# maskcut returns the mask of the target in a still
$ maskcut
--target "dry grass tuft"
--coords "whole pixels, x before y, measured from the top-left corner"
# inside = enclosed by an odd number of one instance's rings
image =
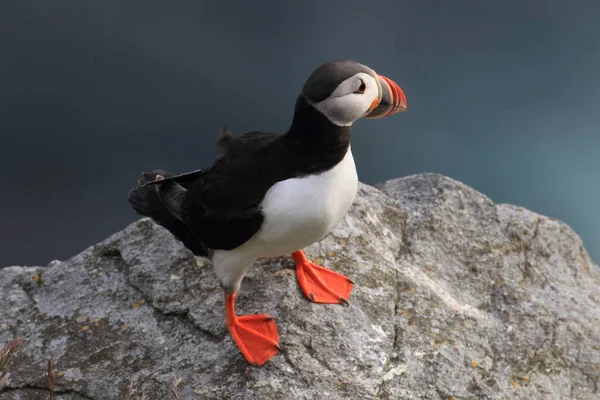
[[[8,376],[8,367],[14,355],[20,346],[23,342],[23,339],[17,338],[8,342],[0,351],[0,391],[3,389],[6,377]]]
[[[18,338],[8,342],[0,351],[0,393],[4,386],[4,382],[8,374],[8,367],[15,353],[24,341],[23,339]],[[48,396],[48,400],[54,400],[54,394],[56,383],[56,374],[53,369],[52,359],[48,359],[47,366],[47,382],[49,394]],[[175,377],[172,382],[171,385],[172,400],[179,400],[179,387],[183,379]],[[126,389],[123,399],[126,400],[132,400],[134,396],[137,396],[137,392],[134,388],[134,382],[131,380]]]
[[[172,388],[173,400],[179,400],[178,387],[179,386],[181,382],[181,378],[174,378],[173,382],[172,383]]]
[[[136,395],[136,392],[133,385],[134,385],[133,381],[130,381],[129,385],[128,385],[124,396],[124,400],[131,400],[134,395]]]
[[[48,359],[48,369],[47,376],[49,395],[48,400],[53,400],[54,398],[55,380],[56,378],[54,373],[53,372],[52,363],[51,359]]]

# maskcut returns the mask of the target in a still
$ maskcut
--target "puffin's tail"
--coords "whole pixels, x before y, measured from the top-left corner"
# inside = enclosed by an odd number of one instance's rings
[[[179,205],[182,197],[185,193],[185,189],[172,181],[165,182],[164,184],[143,185],[149,182],[155,181],[158,175],[167,178],[174,175],[164,170],[155,170],[150,172],[146,172],[142,174],[142,178],[138,180],[138,185],[130,191],[128,201],[137,214],[151,218],[169,231],[197,256],[207,256],[208,252],[206,247],[187,227],[180,219]]]

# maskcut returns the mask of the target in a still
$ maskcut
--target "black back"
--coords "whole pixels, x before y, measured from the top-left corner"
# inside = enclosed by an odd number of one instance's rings
[[[230,131],[225,128],[223,128],[217,139],[217,145],[218,149],[221,154],[227,154],[231,157],[245,153],[250,153],[255,151],[258,149],[267,145],[274,140],[278,138],[281,134],[259,131],[253,131],[247,132],[237,138],[233,137]]]

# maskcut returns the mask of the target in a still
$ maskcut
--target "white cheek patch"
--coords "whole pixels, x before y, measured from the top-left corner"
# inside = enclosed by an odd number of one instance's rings
[[[349,126],[366,114],[369,110],[370,106],[375,99],[379,97],[379,90],[377,81],[371,75],[364,73],[359,73],[342,82],[328,98],[318,103],[313,103],[313,106],[326,116],[333,124],[340,126]],[[366,86],[365,92],[361,94],[355,93],[358,78],[362,79]]]
[[[341,126],[350,126],[355,121],[348,117],[352,114],[352,110],[348,109],[346,106],[347,101],[344,101],[344,97],[340,97],[336,98],[328,99],[314,105],[317,109],[327,117],[329,121],[336,125]]]

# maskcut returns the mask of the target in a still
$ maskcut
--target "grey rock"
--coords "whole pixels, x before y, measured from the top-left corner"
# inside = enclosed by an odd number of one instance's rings
[[[169,399],[172,379],[181,377],[180,399],[598,399],[600,367],[600,271],[590,259],[577,235],[564,223],[512,205],[496,205],[479,192],[451,179],[430,173],[387,181],[376,188],[361,184],[355,205],[341,223],[322,241],[307,249],[308,255],[325,266],[344,273],[356,283],[349,307],[313,304],[304,298],[295,280],[293,261],[288,257],[260,261],[245,277],[237,304],[239,313],[268,313],[276,318],[284,351],[259,368],[251,367],[243,358],[229,336],[224,323],[223,296],[209,263],[199,262],[164,229],[145,218],[65,262],[55,261],[46,267],[8,267],[0,271],[0,346],[17,336],[26,340],[14,360],[6,389],[0,395],[0,400],[45,398],[46,360],[51,357],[58,375],[56,399],[122,399],[131,381],[137,393],[132,399]]]

